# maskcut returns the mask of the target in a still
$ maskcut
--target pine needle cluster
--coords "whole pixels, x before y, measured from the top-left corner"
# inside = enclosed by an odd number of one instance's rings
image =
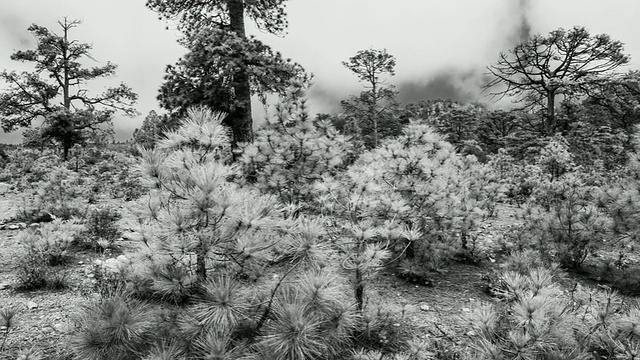
[[[512,259],[508,264],[517,265],[518,271],[506,269],[500,275],[501,290],[497,293],[504,302],[494,305],[484,305],[473,309],[467,317],[469,329],[465,346],[469,357],[480,359],[501,359],[505,358],[538,359],[542,358],[559,359],[616,358],[631,358],[640,344],[640,338],[634,330],[640,320],[637,308],[628,306],[610,288],[593,289],[577,285],[569,293],[557,284],[558,276],[563,275],[557,269],[533,266],[525,269]]]
[[[312,183],[317,180],[324,174],[335,174],[344,168],[351,160],[355,152],[355,148],[349,138],[340,134],[328,120],[314,120],[309,116],[306,104],[305,86],[299,85],[290,88],[275,108],[275,114],[267,118],[267,124],[256,132],[254,142],[241,145],[240,163],[244,181],[252,184],[263,191],[276,194],[282,203],[291,206],[290,212],[295,212],[301,209],[309,210],[312,193]]]

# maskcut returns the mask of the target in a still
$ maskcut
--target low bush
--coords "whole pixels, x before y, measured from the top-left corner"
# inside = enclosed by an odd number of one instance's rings
[[[467,317],[469,329],[466,342],[468,357],[478,359],[497,359],[518,357],[524,359],[585,359],[589,358],[608,359],[632,359],[640,343],[640,338],[635,331],[640,325],[640,313],[637,308],[628,306],[610,288],[590,289],[577,285],[570,291],[565,291],[556,283],[560,273],[546,268],[536,267],[537,261],[531,261],[530,266],[522,266],[521,261],[533,260],[530,253],[513,258],[510,266],[519,270],[504,270],[500,275],[501,291],[495,292],[506,302],[495,305],[486,305],[473,309]]]
[[[2,341],[0,344],[0,353],[4,352],[5,348],[5,345],[10,333],[15,326],[15,315],[17,314],[17,310],[14,308],[10,308],[9,307],[0,309],[0,331],[2,334]]]
[[[157,338],[156,334],[157,328],[156,317],[149,306],[135,300],[116,296],[105,298],[86,306],[77,322],[80,329],[75,335],[70,346],[78,358],[90,360],[116,359],[127,360],[140,359],[151,347]]]
[[[303,88],[294,88],[288,92],[286,97],[276,107],[275,115],[267,119],[267,125],[257,131],[253,142],[241,145],[239,161],[243,182],[252,184],[261,190],[277,195],[282,203],[289,205],[292,214],[301,210],[312,211],[316,210],[311,205],[313,182],[325,175],[335,174],[344,169],[354,156],[355,148],[349,138],[340,134],[328,120],[314,120],[309,116]]]
[[[108,207],[102,207],[100,208],[95,208],[89,212],[88,218],[85,224],[88,243],[95,250],[101,252],[109,248],[113,247],[115,241],[119,238],[121,233],[118,227],[117,221],[121,219],[121,214],[115,209]]]
[[[82,218],[86,216],[88,209],[88,204],[95,200],[94,195],[91,189],[94,183],[93,180],[71,170],[59,166],[50,169],[44,180],[38,183],[34,190],[32,198],[25,198],[22,209],[20,211],[19,218],[25,222],[34,222],[45,215],[67,220],[75,217]]]
[[[588,257],[604,247],[609,237],[611,225],[611,220],[604,211],[599,208],[597,200],[599,190],[592,186],[586,186],[578,174],[568,174],[541,187],[534,194],[534,200],[527,209],[524,217],[526,229],[530,233],[538,248],[556,261],[569,268],[578,268]]]
[[[58,269],[59,265],[63,265],[68,259],[70,246],[76,241],[82,230],[83,226],[73,222],[67,222],[60,220],[56,220],[50,223],[45,224],[39,229],[30,228],[21,232],[17,239],[23,246],[23,251],[17,262],[17,274],[21,289],[29,290],[43,287],[56,288],[62,288],[66,286],[64,270]]]
[[[412,338],[412,334],[408,324],[408,318],[405,316],[404,309],[389,309],[389,307],[378,304],[368,305],[360,318],[354,331],[352,348],[360,350],[355,354],[361,354],[369,352],[380,352],[381,355],[386,355],[403,352],[409,348],[408,340]]]

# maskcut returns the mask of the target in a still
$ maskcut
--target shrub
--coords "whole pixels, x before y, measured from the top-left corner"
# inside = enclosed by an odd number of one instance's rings
[[[41,354],[41,352],[34,348],[30,348],[32,349],[27,349],[20,351],[16,360],[39,360],[44,359]]]
[[[138,217],[134,225],[150,250],[149,267],[154,291],[160,296],[169,299],[183,298],[205,280],[209,269],[214,268],[234,272],[241,276],[250,276],[261,273],[258,269],[268,262],[270,252],[285,226],[281,208],[275,196],[259,194],[255,189],[242,188],[229,180],[236,172],[234,167],[222,163],[230,149],[227,132],[221,123],[223,115],[204,110],[190,110],[188,118],[178,130],[166,134],[166,139],[160,141],[153,150],[141,149],[141,162],[139,167],[145,184],[152,191],[148,196],[140,200],[135,211]]]
[[[17,190],[22,191],[32,188],[34,184],[44,180],[49,171],[53,168],[59,166],[60,159],[56,154],[50,151],[41,151],[20,147],[8,150],[5,167],[0,170],[0,181],[7,182],[16,186]]]
[[[510,358],[515,354],[524,359],[572,359],[601,358],[605,359],[622,358],[633,358],[635,349],[640,345],[640,339],[632,329],[639,325],[638,310],[634,308],[626,308],[614,292],[607,289],[603,291],[584,288],[578,285],[567,294],[556,283],[554,274],[545,268],[533,268],[524,273],[507,271],[502,274],[506,303],[497,305],[487,305],[474,308],[467,317],[469,329],[466,354],[469,358],[482,359],[493,359]]]
[[[133,156],[123,153],[124,150],[115,151],[107,149],[91,148],[84,150],[77,158],[78,163],[75,167],[81,169],[90,177],[96,180],[94,187],[95,193],[108,194],[114,198],[129,201],[137,199],[144,194],[146,190],[141,183],[137,173],[133,169],[137,161]]]
[[[10,333],[15,326],[15,316],[18,312],[13,308],[2,308],[0,311],[0,326],[2,332],[4,333],[2,337],[2,343],[0,343],[0,352],[3,352],[5,348],[5,345]]]
[[[603,208],[612,219],[611,228],[620,249],[627,249],[640,242],[640,186],[638,182],[640,178],[640,136],[634,137],[635,151],[629,154],[629,161],[623,175],[615,181],[602,187],[604,191],[601,192],[599,201]]]
[[[109,258],[104,260],[100,259],[96,259],[93,264],[93,273],[95,284],[94,288],[102,297],[106,297],[125,294],[124,293],[128,291],[127,286],[133,267],[128,257],[124,255],[121,255],[116,258]]]
[[[383,193],[381,188],[372,181],[371,171],[364,172],[358,171],[348,171],[345,175],[337,179],[329,177],[324,177],[322,182],[316,183],[317,200],[324,215],[333,217],[336,221],[336,243],[342,254],[341,259],[335,260],[342,264],[342,268],[350,275],[356,303],[358,310],[362,311],[367,298],[366,289],[373,278],[391,256],[391,250],[397,246],[405,246],[420,236],[419,231],[412,231],[407,227],[403,228],[399,222],[385,221],[387,216],[393,218],[409,210],[399,194],[391,192]]]
[[[136,218],[132,219],[139,236],[148,246],[135,254],[95,262],[96,286],[106,289],[103,294],[117,294],[117,317],[98,306],[87,308],[78,338],[75,347],[79,357],[160,358],[167,356],[190,358],[211,358],[338,359],[349,344],[358,315],[347,293],[348,283],[338,267],[331,260],[337,258],[336,251],[330,247],[326,231],[319,220],[312,221],[304,217],[285,221],[280,204],[274,196],[262,195],[252,189],[242,188],[229,180],[236,174],[234,167],[223,164],[228,150],[228,138],[220,123],[222,116],[203,110],[191,110],[187,121],[152,150],[141,150],[141,170],[152,194],[136,203]],[[149,326],[138,321],[138,306],[128,305],[125,295],[150,295],[156,300],[163,300],[164,312]],[[122,323],[120,330],[134,327],[133,336],[125,337],[111,326],[116,321]],[[156,327],[156,335],[148,339],[146,329]]]
[[[537,165],[528,164],[509,155],[506,150],[500,149],[497,154],[491,156],[488,165],[495,170],[497,176],[505,190],[507,198],[514,202],[519,206],[527,201],[543,180],[543,169]]]
[[[35,244],[39,249],[38,251],[43,252],[48,260],[49,265],[54,266],[62,264],[66,261],[69,247],[77,240],[82,231],[83,226],[74,221],[64,221],[60,219],[56,219],[50,223],[43,224],[40,228],[35,230],[35,234],[39,239]]]
[[[404,309],[384,309],[382,304],[369,306],[359,319],[354,335],[354,341],[353,348],[360,350],[372,351],[376,351],[386,355],[400,352],[407,349],[408,345],[408,341],[412,336],[407,320],[404,313]]]
[[[576,167],[573,159],[573,155],[570,151],[569,144],[566,139],[560,135],[555,135],[540,151],[539,155],[536,160],[536,164],[542,168],[545,174],[549,176],[551,181],[553,181],[559,178],[564,174],[571,171]]]
[[[555,181],[548,183],[537,191],[535,197],[535,203],[542,204],[542,208],[534,206],[528,208],[525,217],[526,226],[541,250],[557,260],[564,266],[574,268],[579,267],[589,255],[602,248],[608,237],[610,225],[610,220],[603,211],[599,209],[597,205],[598,189],[591,186],[585,186],[580,177],[574,174],[568,174]]]
[[[448,260],[457,252],[468,247],[480,221],[494,211],[494,203],[499,197],[500,187],[489,168],[485,168],[472,157],[464,159],[454,151],[453,147],[426,125],[412,123],[403,130],[403,136],[383,141],[380,147],[365,153],[351,166],[345,175],[333,179],[328,177],[318,185],[318,200],[326,212],[358,224],[359,219],[373,219],[375,227],[380,227],[383,235],[378,240],[391,240],[391,249],[397,248],[396,256],[418,257],[426,266],[438,267]],[[409,236],[397,236],[403,228]]]
[[[53,288],[60,288],[65,287],[64,272],[56,267],[65,263],[68,257],[68,249],[81,232],[82,226],[72,222],[65,222],[59,219],[44,225],[39,229],[29,229],[22,231],[17,240],[22,243],[24,251],[17,263],[17,273],[21,289],[34,289],[46,286]]]
[[[348,345],[357,320],[351,304],[344,295],[344,284],[340,284],[340,280],[331,271],[311,271],[301,275],[294,284],[295,287],[287,287],[281,292],[277,301],[274,305],[269,322],[265,325],[263,334],[259,336],[257,345],[262,358],[271,358],[279,360],[337,358]]]
[[[16,269],[16,273],[20,288],[27,290],[41,288],[47,285],[47,281],[49,277],[49,272],[51,271],[44,253],[39,250],[33,238],[30,236],[28,237],[24,237],[20,240],[26,245],[26,253],[20,257]]]
[[[32,204],[23,210],[23,217],[30,221],[39,217],[45,214],[49,214],[64,220],[68,220],[74,217],[84,218],[88,209],[88,203],[92,201],[91,188],[93,183],[91,179],[85,177],[80,174],[67,169],[63,167],[55,167],[49,170],[44,181],[39,183],[36,190],[35,199]]]
[[[282,203],[290,205],[292,212],[303,210],[313,210],[309,207],[312,195],[312,183],[325,175],[332,175],[343,169],[353,156],[355,149],[347,137],[340,135],[328,119],[315,121],[310,118],[305,103],[303,88],[292,88],[277,106],[275,116],[267,119],[267,125],[256,132],[254,142],[242,145],[239,160],[244,181],[252,184],[261,190],[277,195]]]
[[[92,246],[95,250],[103,251],[108,248],[112,247],[114,243],[120,236],[120,231],[118,227],[117,222],[121,217],[120,213],[115,209],[107,207],[103,207],[94,209],[90,212],[85,227]]]
[[[77,322],[79,328],[71,343],[71,347],[78,358],[91,360],[114,359],[131,360],[138,359],[146,353],[156,339],[155,335],[157,328],[153,314],[149,307],[137,301],[120,297],[109,297],[86,306]]]

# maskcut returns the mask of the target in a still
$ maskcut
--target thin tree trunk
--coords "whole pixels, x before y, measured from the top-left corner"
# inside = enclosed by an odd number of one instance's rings
[[[369,113],[371,123],[372,121],[374,136],[373,146],[375,149],[378,145],[378,127],[376,115],[378,95],[377,92],[377,85],[375,81],[372,81],[372,100],[370,106]]]
[[[358,268],[356,268],[354,278],[355,276],[354,283],[354,293],[356,301],[357,310],[361,312],[363,310],[364,300],[364,283],[362,271]]]
[[[554,133],[556,125],[555,120],[555,90],[553,90],[548,93],[547,100],[547,118],[546,127],[545,131],[548,136],[552,136]]]
[[[232,147],[236,148],[238,142],[249,142],[253,141],[252,115],[251,106],[251,92],[249,78],[246,67],[243,64],[234,75],[234,87],[235,95],[234,110],[225,118],[225,123],[231,128],[233,137],[232,142]],[[243,0],[228,0],[228,6],[230,25],[230,29],[240,37],[245,38],[246,36],[245,32],[244,13],[245,5]]]
[[[199,283],[203,283],[207,278],[206,265],[206,249],[204,245],[200,239],[201,243],[198,246],[196,252],[196,272],[197,278]]]
[[[66,111],[69,111],[71,106],[70,95],[69,91],[70,87],[69,80],[69,61],[68,46],[69,48],[68,32],[71,26],[67,23],[67,19],[65,17],[63,29],[64,33],[64,40],[62,46],[63,68],[63,88],[62,86],[63,94],[63,106]]]

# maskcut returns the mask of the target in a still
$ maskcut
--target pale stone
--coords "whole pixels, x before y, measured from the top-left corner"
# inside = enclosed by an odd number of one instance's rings
[[[30,310],[36,309],[38,308],[38,304],[32,301],[30,301],[26,303],[27,308]]]

